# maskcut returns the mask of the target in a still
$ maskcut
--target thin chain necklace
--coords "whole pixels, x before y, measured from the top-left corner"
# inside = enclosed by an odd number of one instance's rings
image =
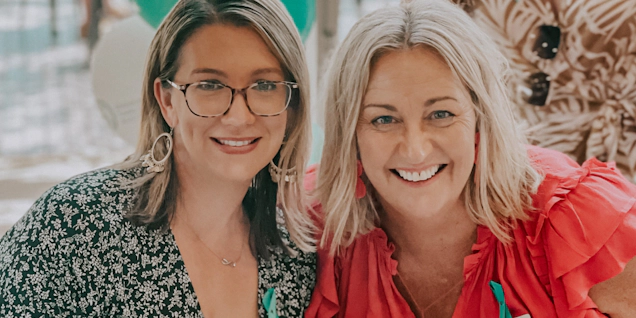
[[[444,293],[439,297],[428,305],[428,306],[423,309],[421,309],[417,301],[413,296],[408,287],[405,280],[401,276],[398,271],[396,275],[400,281],[406,292],[408,297],[415,306],[417,311],[417,316],[421,316],[435,305],[445,298],[453,291],[459,286],[464,284],[464,280],[463,278],[452,286]]]
[[[240,260],[242,256],[244,248],[244,240],[241,240],[241,248],[239,254],[239,256],[233,261],[227,258],[221,257],[210,248],[200,237],[192,227],[188,224],[187,220],[183,220],[183,222],[194,235],[201,244],[218,259],[220,260],[222,265],[228,266],[232,268],[236,267],[237,264]]]

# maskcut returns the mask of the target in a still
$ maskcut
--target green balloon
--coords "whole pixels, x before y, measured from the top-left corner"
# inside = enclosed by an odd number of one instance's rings
[[[291,15],[298,30],[304,42],[308,36],[316,17],[315,0],[281,0]],[[165,17],[177,2],[179,0],[136,0],[140,11],[139,12],[140,16],[155,29],[158,27]]]
[[[306,40],[309,34],[316,17],[316,9],[315,0],[281,0],[286,7],[292,17],[297,28],[300,34],[303,41]]]
[[[140,16],[155,29],[159,26],[165,17],[167,15],[177,2],[179,0],[136,0],[140,11],[139,12]]]

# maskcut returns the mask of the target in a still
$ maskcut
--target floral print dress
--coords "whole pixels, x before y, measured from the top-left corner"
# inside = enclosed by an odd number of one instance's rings
[[[123,215],[134,199],[133,191],[120,186],[142,173],[139,168],[128,171],[105,169],[84,174],[57,185],[45,193],[32,207],[0,240],[0,317],[203,317],[198,301],[172,233],[131,224]],[[258,259],[259,284],[259,316],[264,317],[300,317],[308,305],[315,282],[316,257],[314,253],[303,253],[290,240],[287,232],[282,225],[280,229],[284,240],[297,254],[293,257],[286,254],[279,248],[273,249],[270,260]],[[267,302],[262,301],[267,293]]]

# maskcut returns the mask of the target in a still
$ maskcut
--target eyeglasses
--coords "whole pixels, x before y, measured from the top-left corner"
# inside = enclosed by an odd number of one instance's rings
[[[222,83],[213,81],[205,81],[192,83],[183,85],[179,85],[169,80],[166,80],[171,86],[183,92],[189,110],[196,116],[207,118],[225,115],[229,110],[233,102],[234,97],[238,94],[243,95],[249,110],[252,114],[264,117],[276,116],[282,113],[286,110],[290,103],[293,90],[298,88],[298,84],[293,82],[279,81],[259,81],[241,89],[236,89]]]
[[[533,46],[533,50],[539,58],[551,60],[555,58],[558,52],[561,38],[561,30],[558,26],[542,25],[538,27],[538,34],[535,42]],[[530,75],[525,81],[529,88],[523,99],[528,103],[537,106],[545,106],[549,92],[551,79],[549,75],[543,72],[537,72]]]

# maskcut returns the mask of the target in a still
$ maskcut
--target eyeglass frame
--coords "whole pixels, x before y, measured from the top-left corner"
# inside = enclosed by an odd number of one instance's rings
[[[208,115],[206,116],[195,113],[191,108],[188,102],[186,94],[187,88],[193,85],[210,83],[210,81],[202,81],[179,85],[169,79],[164,80],[171,86],[179,90],[183,93],[186,104],[191,113],[198,117],[207,118],[212,118],[224,116],[230,109],[233,103],[235,95],[239,94],[243,96],[246,105],[251,114],[262,117],[273,117],[278,116],[287,110],[290,104],[292,98],[293,90],[299,88],[298,83],[287,81],[267,81],[268,83],[283,84],[290,88],[290,93],[285,106],[280,112],[273,114],[261,114],[255,113],[249,105],[246,91],[251,88],[252,88],[262,83],[256,82],[240,89],[234,88],[228,85],[219,82],[214,84],[230,89],[232,93],[230,101],[225,111],[217,115]]]

